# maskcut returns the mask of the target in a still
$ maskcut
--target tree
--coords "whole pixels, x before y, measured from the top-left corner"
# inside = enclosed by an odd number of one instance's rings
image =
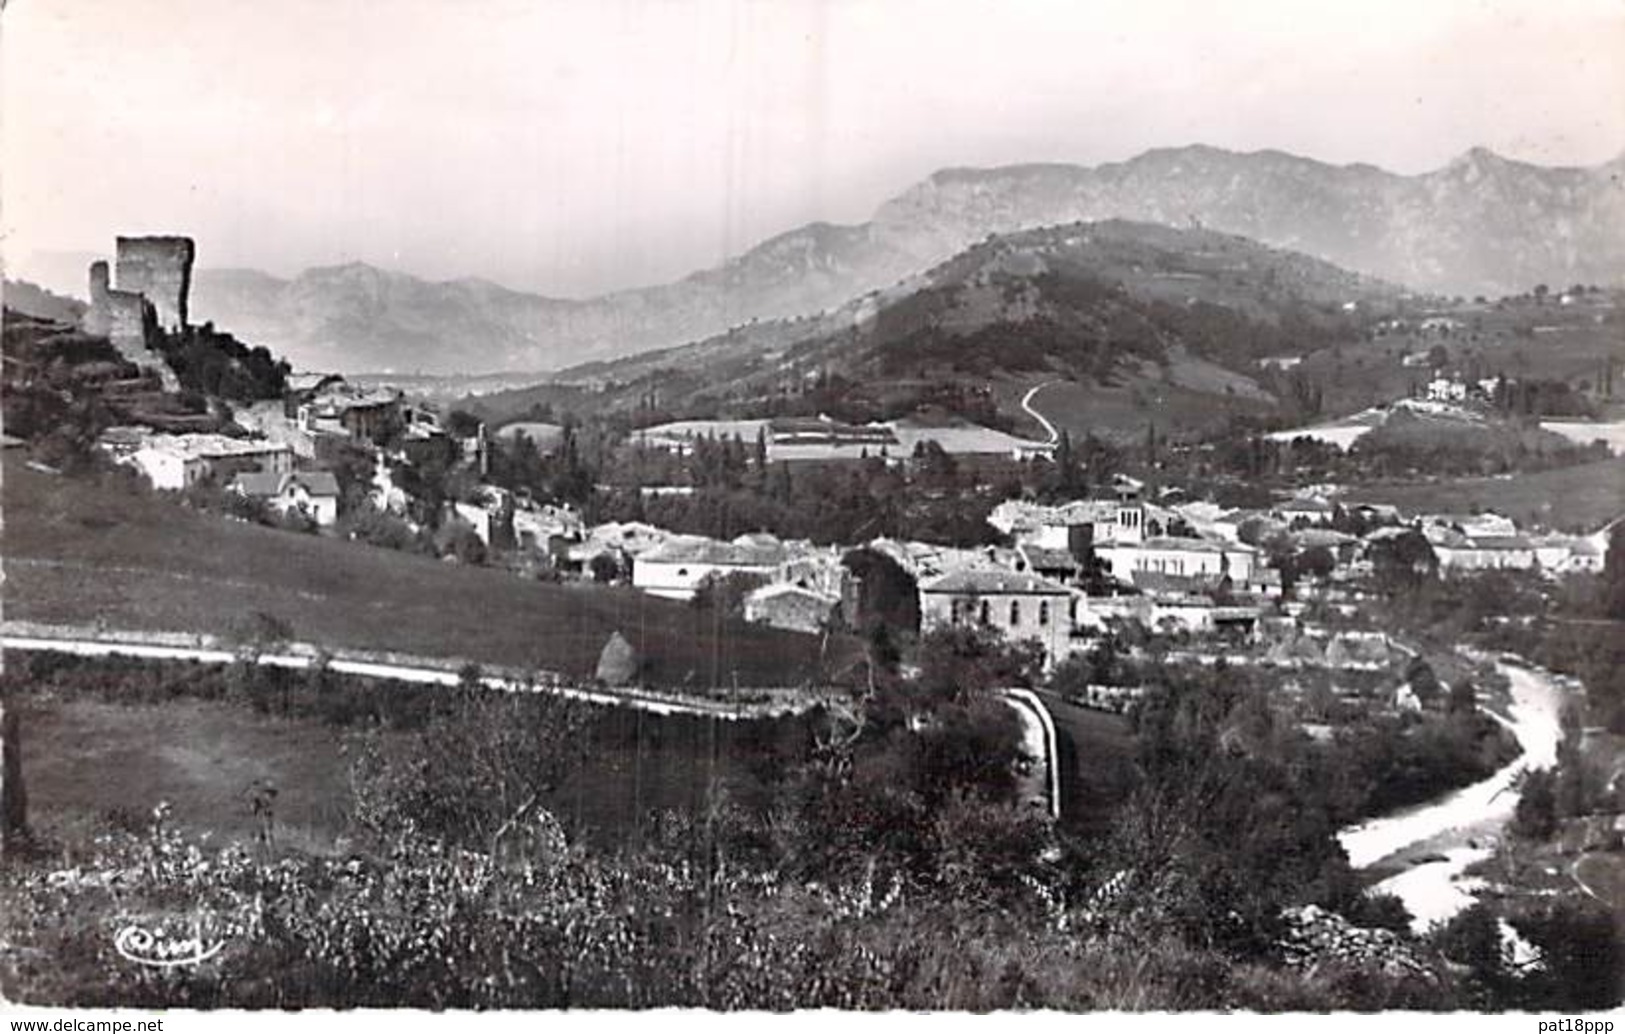
[[[1450,960],[1467,967],[1474,982],[1479,985],[1480,993],[1493,1001],[1505,986],[1508,976],[1498,919],[1489,906],[1481,902],[1475,902],[1466,909],[1448,921],[1434,937],[1440,951]]]
[[[725,574],[714,572],[706,575],[697,587],[691,601],[694,608],[707,611],[720,611],[724,616],[736,618],[743,616],[745,599],[751,592],[767,583],[767,579],[762,575],[738,571]]]
[[[1548,770],[1534,770],[1526,774],[1523,780],[1522,791],[1516,807],[1512,827],[1515,834],[1531,840],[1548,841],[1556,831],[1558,822],[1555,780]]]
[[[487,689],[479,684],[479,668],[471,666],[451,691],[448,709],[404,744],[387,744],[381,733],[364,734],[357,746],[352,772],[358,822],[384,842],[413,831],[473,850],[492,853],[527,821],[575,767],[586,744],[587,713],[581,704],[550,692],[526,693]]]
[[[589,563],[589,569],[594,581],[603,584],[611,583],[621,576],[622,570],[622,565],[618,557],[612,552],[606,551],[593,556]]]
[[[488,553],[486,545],[471,525],[459,517],[444,523],[435,536],[435,547],[442,556],[451,556],[465,564],[478,565],[486,563]]]
[[[856,583],[856,608],[846,617],[853,626],[861,629],[876,626],[886,627],[892,632],[912,636],[918,632],[920,620],[916,579],[888,555],[867,547],[847,552],[841,561]]]
[[[1042,668],[1042,651],[1035,642],[1008,643],[993,629],[963,625],[937,629],[922,636],[918,650],[920,671],[917,685],[926,696],[962,701],[998,687],[1036,685]]]
[[[1520,1008],[1598,1010],[1618,1007],[1625,992],[1625,953],[1614,913],[1591,902],[1558,899],[1545,902],[1510,920],[1516,930],[1531,941],[1541,953],[1543,967],[1522,979]]]
[[[1296,558],[1296,570],[1302,575],[1318,580],[1326,580],[1336,570],[1336,560],[1331,550],[1325,547],[1315,547],[1305,551]]]
[[[1612,527],[1609,534],[1608,546],[1602,580],[1602,616],[1615,620],[1625,620],[1625,520],[1621,520]]]

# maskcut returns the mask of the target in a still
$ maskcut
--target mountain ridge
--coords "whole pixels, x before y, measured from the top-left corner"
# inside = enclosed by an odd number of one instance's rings
[[[813,222],[775,235],[718,265],[674,281],[586,298],[550,298],[474,276],[436,282],[362,263],[317,267],[288,279],[200,268],[196,276],[192,311],[314,369],[448,372],[555,369],[700,340],[755,320],[817,314],[936,264],[991,234],[1113,218],[1216,229],[1293,250],[1421,291],[1463,295],[1516,293],[1538,283],[1625,282],[1625,154],[1596,166],[1539,166],[1473,147],[1428,173],[1399,174],[1365,163],[1336,165],[1274,149],[1241,152],[1195,144],[1153,149],[1122,161],[1085,165],[1057,162],[940,169],[886,201],[863,223]]]
[[[1359,342],[1367,327],[1400,304],[1403,289],[1308,256],[1216,231],[1112,220],[1019,231],[982,240],[938,265],[820,315],[756,322],[692,344],[572,367],[538,386],[467,400],[470,407],[498,423],[545,403],[646,421],[829,413],[856,420],[894,418],[929,407],[996,424],[1021,419],[1011,406],[1023,384],[1052,379],[1073,384],[1079,397],[1109,404],[1115,414],[1106,422],[1119,432],[1171,416],[1158,400],[1190,403],[1189,425],[1219,421],[1231,414],[1271,412],[1279,400],[1258,378],[1260,358],[1290,350]]]

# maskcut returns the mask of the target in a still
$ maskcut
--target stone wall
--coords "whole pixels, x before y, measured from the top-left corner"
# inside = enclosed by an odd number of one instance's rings
[[[121,356],[140,367],[156,371],[166,391],[179,391],[178,380],[168,364],[152,346],[159,333],[159,316],[155,305],[140,292],[110,288],[108,262],[96,261],[89,268],[90,303],[81,320],[81,327],[88,333],[107,337]]]
[[[159,325],[165,331],[176,334],[188,323],[188,301],[195,246],[191,238],[178,236],[156,236],[152,237],[119,237],[116,241],[116,277],[118,290],[141,293],[150,301],[156,311]]]

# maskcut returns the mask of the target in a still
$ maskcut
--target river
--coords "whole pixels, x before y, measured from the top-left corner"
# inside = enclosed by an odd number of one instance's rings
[[[1511,702],[1506,719],[1495,716],[1512,731],[1522,750],[1520,756],[1482,781],[1452,792],[1432,803],[1347,827],[1338,836],[1354,868],[1363,869],[1402,853],[1418,857],[1416,863],[1374,885],[1374,891],[1399,896],[1414,918],[1413,926],[1419,933],[1452,917],[1470,905],[1485,883],[1480,879],[1461,875],[1469,866],[1492,855],[1492,845],[1514,813],[1518,797],[1516,782],[1525,771],[1553,768],[1562,734],[1560,719],[1565,690],[1547,674],[1519,666],[1497,664],[1510,683]]]

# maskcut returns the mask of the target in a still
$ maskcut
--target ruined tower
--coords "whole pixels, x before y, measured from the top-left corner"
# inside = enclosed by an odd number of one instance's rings
[[[82,319],[82,326],[86,332],[101,336],[108,336],[111,331],[111,317],[109,296],[111,292],[108,262],[99,260],[92,263],[89,268],[89,306]]]
[[[180,333],[188,324],[188,300],[195,247],[192,238],[179,236],[153,236],[149,237],[118,237],[116,241],[116,280],[119,291],[136,293],[145,297],[155,309],[159,327],[169,333]]]
[[[127,255],[126,238],[118,240],[118,266],[122,288],[110,287],[108,262],[96,260],[89,268],[89,288],[90,302],[81,319],[81,327],[88,333],[106,337],[124,358],[142,368],[156,371],[166,391],[179,390],[178,378],[155,348],[161,321],[158,307],[144,291],[122,287]],[[138,281],[166,283],[175,281],[178,271],[179,289],[163,295],[180,318],[184,320],[193,244],[186,238],[158,238],[158,240],[184,242],[184,257],[176,262],[136,262],[142,267],[135,275]],[[138,247],[128,253],[131,257],[145,254]],[[177,258],[183,253],[177,248]]]

